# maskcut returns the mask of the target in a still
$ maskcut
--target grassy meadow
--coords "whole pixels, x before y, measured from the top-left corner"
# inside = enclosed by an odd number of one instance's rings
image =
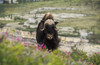
[[[7,33],[5,33],[1,36],[0,37],[1,41],[0,39],[0,65],[23,65],[21,64],[28,65],[55,65],[53,64],[58,65],[100,65],[100,60],[99,56],[100,58],[100,54],[99,52],[92,55],[87,56],[86,54],[87,53],[76,49],[73,49],[73,52],[66,51],[64,52],[57,50],[51,51],[46,48],[47,47],[41,47],[44,45],[38,46],[40,45],[35,46],[37,45],[32,45],[29,43],[25,42],[21,42],[19,38],[13,39],[12,41],[7,37]]]
[[[53,1],[48,1],[36,2],[28,3],[12,4],[0,4],[0,17],[2,17],[6,16],[19,14],[23,15],[24,13],[28,13],[28,12],[33,10],[34,9],[44,7],[67,7],[72,8],[76,8],[79,10],[55,10],[51,11],[53,10],[50,11],[46,10],[48,11],[38,12],[36,13],[48,13],[46,12],[57,13],[55,14],[60,13],[66,13],[85,14],[86,16],[78,18],[68,18],[63,21],[59,21],[61,22],[56,26],[63,27],[73,27],[77,29],[88,29],[86,30],[91,31],[95,33],[94,38],[100,39],[96,36],[100,36],[100,25],[99,27],[100,23],[100,9],[99,7],[100,5],[97,5],[95,4],[95,0],[93,4],[93,2],[88,2],[88,0],[80,1],[82,0],[71,0],[73,1],[65,0],[51,0]],[[23,22],[26,20],[16,20],[14,21],[0,21],[0,22],[4,23],[7,22],[5,23],[14,22]],[[99,0],[98,0],[97,4],[99,3]]]
[[[33,10],[34,9],[44,7],[67,7],[72,8],[76,8],[79,10],[59,10],[47,11],[49,10],[41,12],[36,12],[39,13],[48,13],[46,12],[57,13],[55,14],[60,13],[69,13],[78,14],[82,14],[86,15],[86,16],[78,18],[68,18],[63,21],[59,21],[61,22],[56,26],[63,27],[72,27],[78,29],[87,29],[89,31],[93,32],[95,37],[94,38],[100,39],[96,36],[100,36],[100,25],[99,27],[100,23],[100,9],[99,0],[95,1],[93,0],[93,2],[90,0],[90,3],[89,0],[83,0],[85,1],[77,0],[71,0],[73,1],[65,0],[51,0],[53,1],[48,1],[36,2],[28,3],[12,4],[0,4],[0,17],[2,17],[6,16],[19,14],[23,15],[24,13],[28,13],[28,12]],[[22,22],[22,24],[25,20],[5,21],[1,21],[0,19],[0,22],[4,23],[7,22],[5,23],[14,22]]]
[[[47,48],[42,48],[34,45],[30,45],[30,43],[25,42],[21,42],[19,38],[14,39],[10,39],[6,36],[8,36],[8,33],[0,33],[0,65],[100,65],[100,52],[96,53],[95,53],[92,55],[87,56],[86,54],[87,53],[76,49],[72,49],[73,51],[74,52],[69,52],[67,51],[63,52],[58,50],[50,51],[49,52]],[[63,21],[60,21],[58,25],[56,26],[61,27],[72,27],[78,30],[81,29],[85,29],[94,33],[92,36],[90,36],[89,40],[93,41],[92,42],[97,44],[98,42],[100,45],[100,9],[100,5],[97,5],[93,2],[87,2],[93,0],[51,0],[53,1],[36,2],[28,3],[10,4],[0,4],[0,17],[3,17],[13,15],[19,14],[22,15],[25,13],[28,13],[34,9],[44,7],[61,7],[76,8],[79,10],[56,10],[50,11],[36,12],[39,13],[47,13],[47,12],[59,14],[60,13],[66,13],[81,14],[85,14],[86,16],[78,18],[67,18]],[[20,24],[22,24],[27,20],[21,19],[15,19],[11,21],[4,20],[0,20],[0,27],[3,27],[2,24],[5,25],[7,23],[16,22],[20,22]],[[33,32],[37,29],[31,29],[27,28],[28,31]],[[21,29],[20,27],[17,29]],[[65,35],[68,36],[70,35]],[[92,3],[94,4],[91,4]]]

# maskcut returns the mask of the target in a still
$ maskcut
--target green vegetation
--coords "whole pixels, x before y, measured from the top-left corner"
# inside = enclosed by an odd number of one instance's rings
[[[100,3],[99,5],[100,1],[100,0],[59,0],[61,1],[55,0],[51,0],[53,1],[47,1],[43,2],[45,1],[39,2],[26,3],[14,4],[0,4],[0,15],[1,17],[13,15],[20,14],[24,15],[23,14],[28,12],[34,9],[44,7],[67,7],[76,8],[79,10],[56,10],[50,11],[36,12],[39,13],[44,13],[48,12],[55,13],[64,13],[62,12],[67,13],[72,13],[83,14],[87,15],[85,17],[77,18],[73,18],[67,19],[63,21],[61,21],[58,25],[58,26],[65,27],[73,27],[79,29],[86,29],[90,31],[95,32],[95,35],[100,35],[100,10],[99,12],[100,7],[99,9]],[[24,20],[23,19],[23,23],[22,20],[21,20],[19,24],[23,24]],[[11,21],[0,21],[1,22],[11,22]],[[27,0],[20,0],[21,2],[24,1],[23,2]],[[95,36],[97,39],[99,38]],[[19,22],[18,19],[17,21]],[[12,21],[12,23],[13,22],[15,21]]]
[[[18,0],[18,3],[29,3],[42,1],[44,2],[47,1],[53,1],[51,0]]]
[[[40,48],[38,51],[37,48],[35,45],[30,45],[28,42],[27,45],[25,45],[18,39],[12,40],[10,41],[7,37],[7,35],[0,35],[0,65],[91,65],[100,65],[100,53],[96,53],[91,56],[87,56],[85,52],[75,49],[73,49],[73,52],[62,52],[58,50],[52,51],[54,52],[48,51],[47,50],[47,49]],[[62,27],[73,27],[79,30],[80,29],[88,29],[86,30],[91,31],[95,34],[89,36],[88,39],[93,43],[100,44],[100,0],[56,0],[41,2],[37,2],[25,3],[26,0],[18,0],[21,2],[18,4],[0,4],[0,17],[11,16],[19,14],[23,15],[25,13],[29,13],[29,11],[30,11],[37,8],[46,7],[65,7],[76,8],[79,10],[56,10],[50,11],[36,12],[39,13],[44,13],[48,12],[55,13],[70,13],[83,14],[87,15],[85,17],[75,18],[71,18],[65,19],[65,20],[60,22],[57,26]],[[6,23],[15,22],[19,22],[19,24],[23,24],[26,20],[22,19],[18,17],[15,17],[15,19],[11,21],[1,20],[0,21],[0,28],[2,28]],[[32,29],[28,27],[26,29],[22,28],[16,28],[20,30],[33,32],[36,31],[36,28]],[[64,34],[60,34],[58,35],[65,36],[72,36],[77,37],[77,35]],[[30,1],[32,0],[28,0],[26,1]]]
[[[19,19],[15,20],[9,21],[11,20],[7,21],[9,20],[0,20],[0,23],[4,23],[5,24],[13,22],[21,22],[22,23],[26,21],[25,19]]]
[[[69,34],[59,34],[59,36],[70,37],[79,37],[81,35]]]
[[[89,65],[91,64],[96,65],[100,65],[100,54],[98,53],[97,53],[92,56],[87,56],[85,52],[78,50],[73,49],[73,52],[62,52],[58,50],[54,50],[53,52],[47,51],[47,49],[39,48],[33,45],[30,46],[29,43],[25,44],[27,43],[22,44],[24,43],[20,42],[20,39],[15,40],[11,41],[10,42],[7,38],[7,34],[5,38],[5,35],[2,36],[0,36],[0,65],[23,65],[21,64],[26,65],[31,65],[29,64],[34,65],[54,65],[52,64],[59,65],[73,65],[71,64],[76,65]]]
[[[0,23],[0,28],[2,28],[6,25],[4,23]]]
[[[78,6],[78,7],[81,6],[81,4],[84,4],[85,5],[84,3],[87,1],[88,1],[89,4],[91,3],[91,8],[93,3],[90,2],[89,1],[91,1],[91,0],[85,0],[85,1],[82,1],[82,0],[60,0],[61,1],[53,0],[53,1],[46,1],[44,2],[42,1],[42,2],[22,3],[22,4],[0,4],[0,15],[3,15],[4,16],[4,15],[11,15],[11,14],[22,14],[26,12],[28,12],[36,8],[39,8],[39,7],[73,7],[73,6],[77,7]],[[100,1],[99,0],[95,2],[97,2],[95,5],[97,5],[97,3],[100,3]],[[79,4],[79,6],[77,4]],[[98,4],[99,7],[99,4]],[[80,2],[82,2],[80,3]],[[21,1],[21,0],[20,0]],[[52,5],[51,5],[52,4]],[[82,6],[83,6],[83,5]],[[12,11],[13,10],[13,11]]]
[[[24,2],[24,1],[26,2],[26,0],[21,0],[20,1],[22,2],[23,2],[23,3],[15,4],[0,4],[0,15],[1,17],[13,15],[19,14],[23,15],[25,13],[29,13],[29,11],[32,11],[34,9],[44,7],[65,7],[76,8],[79,10],[56,10],[50,11],[36,12],[39,13],[44,13],[48,12],[55,13],[72,13],[81,14],[85,14],[86,16],[78,18],[69,18],[65,20],[60,22],[57,26],[64,27],[73,27],[79,29],[86,29],[95,33],[94,37],[93,38],[97,39],[99,42],[100,38],[97,36],[100,35],[100,0],[54,0],[37,2],[25,3]],[[23,23],[22,20],[21,20],[19,24],[23,24],[24,20],[23,19]],[[6,22],[6,23],[10,21],[0,21],[1,22]],[[92,39],[92,38],[93,37],[89,38]],[[32,0],[28,0],[30,1]],[[13,20],[12,22],[14,22]]]
[[[24,28],[19,27],[17,28],[16,29],[24,31],[29,31],[31,33],[36,31],[36,28],[32,28],[28,27]]]
[[[12,23],[16,22],[20,22],[18,23],[21,24],[25,22],[27,20],[25,19],[19,19],[15,18],[15,20],[10,20],[12,21],[8,20],[0,20],[0,28],[2,28],[8,23],[14,22]]]

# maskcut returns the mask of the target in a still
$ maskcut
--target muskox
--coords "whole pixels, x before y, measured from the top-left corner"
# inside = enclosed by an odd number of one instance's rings
[[[60,41],[58,37],[58,32],[57,31],[56,24],[59,22],[55,22],[53,16],[49,13],[45,14],[45,15],[42,19],[38,25],[36,32],[36,37],[37,43],[42,44],[43,44],[43,43],[47,46],[48,50],[53,50],[57,48],[59,44]]]

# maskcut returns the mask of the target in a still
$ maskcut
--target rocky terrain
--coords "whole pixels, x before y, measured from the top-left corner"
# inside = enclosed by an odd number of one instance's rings
[[[91,43],[90,44],[88,39],[83,39],[80,37],[67,37],[59,36],[61,39],[60,46],[58,48],[59,50],[64,51],[72,51],[72,48],[76,48],[80,50],[82,50],[88,53],[86,54],[88,55],[93,53],[97,53],[100,52],[100,45],[95,45]],[[20,38],[21,42],[27,42],[31,44],[29,45],[37,45],[35,36],[36,34],[34,31],[31,35],[30,33],[26,31],[25,33],[25,31],[15,30],[16,31],[11,33],[11,32],[9,34],[9,39],[12,40],[17,40],[15,39]],[[2,28],[4,29],[0,29],[0,32],[7,32],[8,30],[8,32],[11,31],[11,28],[9,30],[9,26],[8,28],[6,27]]]
[[[22,26],[26,26],[32,28],[37,28],[37,24],[35,24],[36,22],[39,23],[41,19],[44,15],[44,13],[38,13],[36,12],[41,12],[51,10],[51,11],[56,10],[63,10],[61,9],[66,10],[77,10],[77,8],[60,8],[56,7],[58,8],[54,7],[45,7],[41,8],[38,8],[31,11],[22,15],[13,15],[24,19],[27,19],[26,23],[25,21],[23,25],[19,25],[18,23],[10,23],[6,25],[3,29],[0,29],[0,32],[9,32],[9,38],[10,40],[15,39],[18,37],[19,37],[22,42],[28,42],[28,43],[37,45],[36,42],[36,37],[35,39],[36,32],[33,32],[31,33],[27,31],[18,30],[16,29],[17,27],[26,28]],[[100,52],[100,45],[95,45],[91,43],[89,43],[89,39],[88,41],[87,36],[90,34],[94,34],[91,32],[86,32],[88,31],[84,29],[76,30],[78,31],[74,33],[75,29],[72,27],[59,27],[58,25],[59,32],[58,30],[59,34],[69,34],[78,35],[79,32],[80,34],[80,36],[74,37],[59,36],[61,39],[60,45],[58,49],[62,51],[72,51],[72,48],[76,48],[80,50],[82,50],[88,53],[86,54],[88,55],[94,53]],[[70,18],[77,18],[83,17],[87,16],[84,14],[80,14],[66,13],[61,13],[57,14],[53,13],[53,15],[55,18],[55,20],[61,22],[63,20]],[[30,25],[30,23],[32,23],[36,25]]]

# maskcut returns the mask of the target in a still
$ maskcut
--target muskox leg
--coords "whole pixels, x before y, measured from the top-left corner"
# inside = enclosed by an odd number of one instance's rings
[[[54,42],[47,42],[46,45],[48,49],[48,50],[52,50],[52,51],[56,49],[57,49],[58,45],[58,43]]]
[[[42,44],[43,42],[43,32],[42,32],[38,29],[37,28],[36,37],[37,43]]]

